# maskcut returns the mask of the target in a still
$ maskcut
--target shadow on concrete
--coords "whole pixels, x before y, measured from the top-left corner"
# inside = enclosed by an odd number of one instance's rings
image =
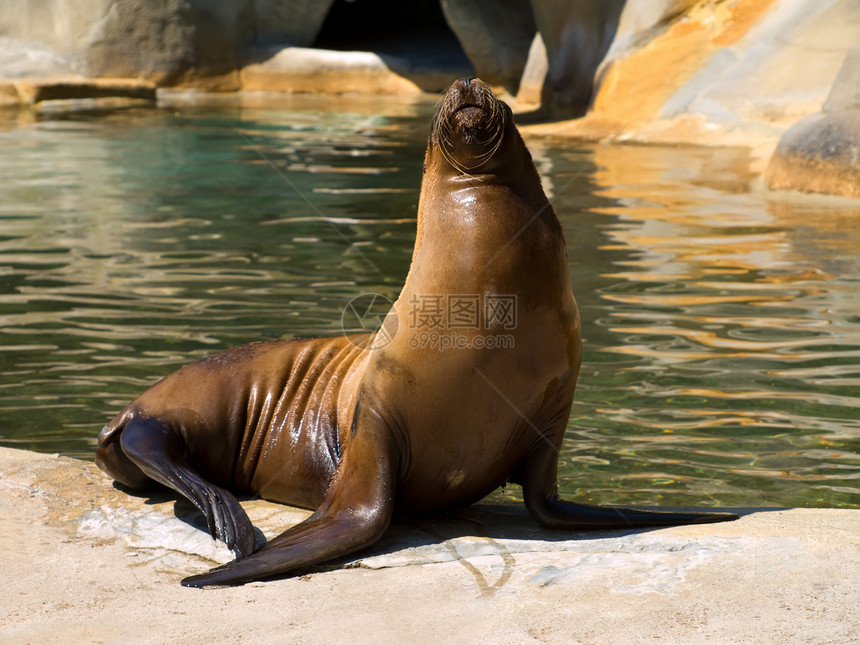
[[[439,545],[453,539],[467,537],[487,538],[491,540],[532,540],[544,542],[585,541],[610,538],[620,538],[628,535],[648,533],[661,527],[584,531],[552,530],[541,528],[529,514],[523,504],[480,503],[454,512],[411,518],[395,518],[384,537],[367,549],[315,566],[301,569],[272,579],[293,577],[343,568],[358,559],[391,554],[408,549]],[[146,504],[155,504],[174,500],[173,515],[187,525],[208,534],[205,517],[191,502],[164,489],[145,492],[128,490],[120,484],[115,484],[116,488],[137,497],[147,497]],[[758,513],[790,510],[784,507],[731,507],[718,510],[732,512],[742,517]],[[659,507],[659,510],[684,512],[710,510],[717,510],[690,507]],[[267,542],[262,531],[255,527],[257,549]],[[632,506],[628,508],[648,508],[658,510],[654,507]],[[249,501],[252,497],[243,497],[240,501]],[[283,531],[291,527],[285,525]]]
[[[551,542],[618,537],[632,534],[645,533],[667,527],[653,527],[584,531],[551,530],[540,527],[529,514],[524,505],[506,504],[478,503],[466,509],[451,513],[420,518],[395,519],[388,532],[368,553],[385,552],[413,546],[431,544],[450,539],[469,536],[497,539],[536,540]],[[630,506],[626,508],[683,512],[712,511],[732,512],[742,517],[756,513],[789,510],[783,507],[750,507],[707,509],[692,507],[652,507]]]

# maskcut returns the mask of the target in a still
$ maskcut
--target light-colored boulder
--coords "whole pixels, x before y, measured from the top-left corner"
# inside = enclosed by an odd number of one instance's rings
[[[811,4],[802,0],[782,0],[775,2],[747,0],[732,4],[730,14],[716,14],[717,20],[724,16],[726,20],[719,36],[710,40],[707,46],[708,55],[700,69],[672,94],[660,111],[661,118],[672,118],[683,113],[700,113],[714,123],[753,121],[775,124],[784,129],[799,117],[819,109],[828,95],[848,49],[860,40],[860,5],[854,0],[827,0]],[[707,21],[702,25],[708,32],[712,29]]]
[[[313,92],[342,93],[361,92],[371,94],[377,93],[420,92],[417,86],[394,74],[379,55],[369,52],[340,52],[297,47],[273,48],[269,51],[258,50],[257,57],[261,61],[245,65],[240,73],[243,89],[253,91]]]
[[[416,67],[404,58],[370,52],[348,52],[296,47],[273,47],[269,49],[258,49],[251,53],[254,61],[246,64],[241,69],[240,76],[242,89],[252,91],[303,92],[381,94],[417,95],[423,92],[439,92],[451,83],[451,75],[445,71]]]
[[[256,42],[309,45],[316,37],[332,1],[291,0],[161,0],[155,3],[136,0],[3,0],[0,7],[0,45],[20,41],[28,44],[23,50],[45,50],[41,58],[51,57],[64,62],[62,71],[94,76],[144,77],[164,86],[180,84],[218,90],[239,89],[238,67],[244,50]],[[18,77],[31,74],[32,65],[20,52],[16,58],[0,52],[0,77]],[[41,75],[52,71],[43,65],[37,72]]]
[[[620,123],[650,121],[661,117],[662,111],[679,112],[678,97],[685,89],[696,94],[688,98],[689,103],[703,91],[707,91],[712,83],[721,83],[720,74],[723,70],[708,70],[706,66],[713,57],[736,59],[738,54],[729,53],[767,9],[768,0],[740,0],[735,3],[723,3],[713,7],[700,4],[655,33],[645,42],[610,61],[604,67],[592,106],[592,114]],[[698,75],[701,77],[691,88],[686,85]],[[710,79],[702,77],[710,73]]]
[[[765,173],[765,180],[770,188],[829,194],[860,198],[860,44],[849,51],[821,111],[803,118],[783,134]]]

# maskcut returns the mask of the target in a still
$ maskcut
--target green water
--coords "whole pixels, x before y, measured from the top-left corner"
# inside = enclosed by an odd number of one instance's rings
[[[0,445],[90,458],[101,426],[150,383],[193,359],[235,345],[262,339],[341,333],[342,310],[361,292],[397,296],[411,256],[426,128],[432,105],[384,107],[346,101],[295,98],[274,109],[154,110],[0,123]],[[683,505],[860,507],[860,206],[815,200],[779,201],[750,190],[744,151],[592,145],[526,137],[567,237],[572,280],[583,319],[584,363],[562,457],[560,490],[583,501]]]

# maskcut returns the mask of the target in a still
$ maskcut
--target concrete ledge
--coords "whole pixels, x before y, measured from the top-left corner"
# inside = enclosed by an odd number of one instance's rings
[[[180,578],[231,558],[228,552],[202,532],[193,507],[164,495],[154,500],[124,494],[89,462],[0,448],[0,566],[5,574],[0,594],[0,626],[4,643],[136,642],[323,643],[347,640],[360,643],[444,642],[463,643],[705,643],[845,643],[860,640],[860,620],[856,611],[860,597],[860,511],[829,509],[746,509],[738,522],[646,531],[593,534],[564,534],[539,530],[521,508],[480,504],[456,516],[397,524],[377,548],[334,569],[295,578],[206,591],[180,587]],[[307,512],[257,500],[243,503],[254,523],[269,538],[306,516]]]

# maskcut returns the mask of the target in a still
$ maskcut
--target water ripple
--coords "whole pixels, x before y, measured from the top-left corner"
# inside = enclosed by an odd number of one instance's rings
[[[373,291],[395,298],[410,262],[428,113],[408,117],[372,109],[352,113],[335,104],[308,100],[282,110],[144,111],[17,126],[0,132],[0,412],[0,444],[90,457],[99,428],[147,385],[189,361],[232,345],[269,338],[339,334],[342,309],[354,295]],[[560,491],[600,503],[839,506],[860,507],[860,255],[860,209],[769,202],[749,191],[746,153],[727,150],[610,146],[595,157],[596,148],[541,139],[528,142],[568,241],[571,275],[583,318],[584,362],[560,462]],[[521,494],[510,487],[497,495],[510,500]]]

